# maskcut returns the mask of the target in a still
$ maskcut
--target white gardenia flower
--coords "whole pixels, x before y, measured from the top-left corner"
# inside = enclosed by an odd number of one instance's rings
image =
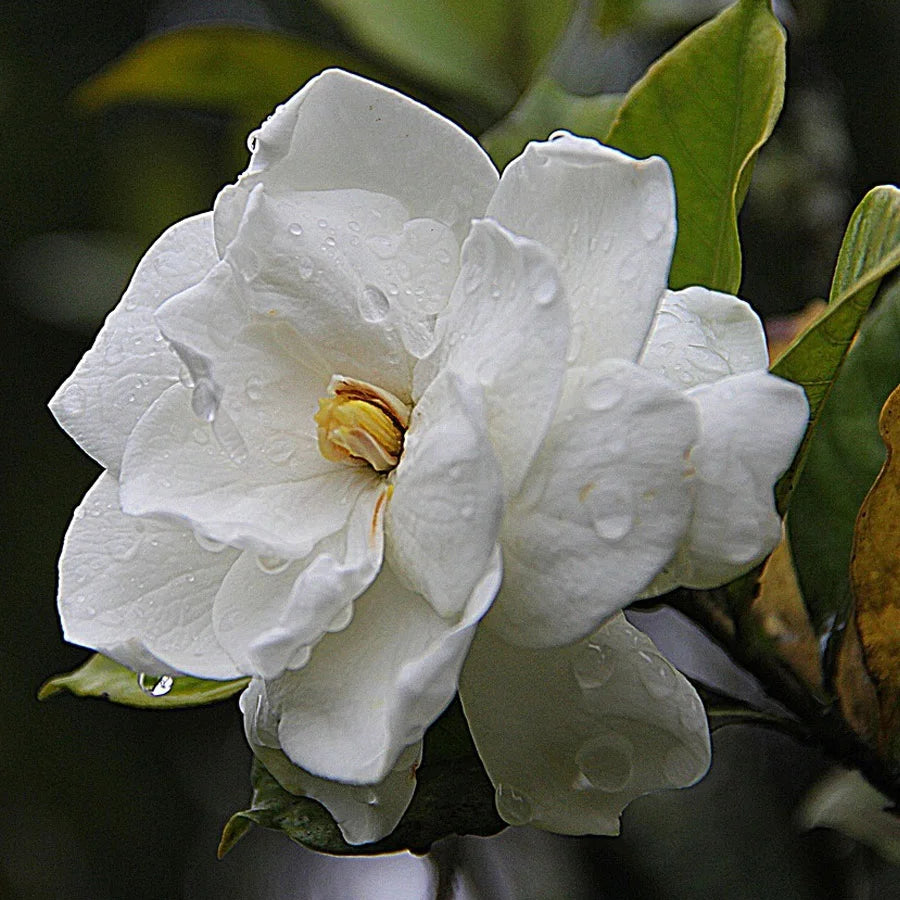
[[[504,819],[570,833],[616,833],[624,805],[648,790],[694,783],[709,766],[709,739],[703,708],[693,688],[619,612],[631,600],[673,587],[718,585],[746,570],[770,551],[780,532],[771,492],[804,431],[807,409],[802,389],[769,375],[761,323],[743,301],[699,287],[666,291],[675,235],[675,199],[670,171],[662,159],[638,160],[565,132],[529,146],[500,176],[477,143],[445,119],[396,92],[338,70],[310,81],[252,136],[248,171],[219,194],[213,210],[170,227],[143,258],[122,301],[51,406],[62,426],[106,469],[76,512],[62,551],[59,606],[66,636],[143,673],[253,678],[240,703],[253,749],[285,787],[323,801],[353,843],[389,834],[410,802],[423,733],[458,692]]]

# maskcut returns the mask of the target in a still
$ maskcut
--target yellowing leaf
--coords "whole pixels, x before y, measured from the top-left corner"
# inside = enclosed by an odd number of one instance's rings
[[[851,582],[856,603],[856,618],[866,663],[876,683],[880,709],[879,745],[882,752],[894,758],[900,757],[900,451],[900,386],[892,392],[885,404],[879,422],[880,433],[887,448],[887,460],[860,509],[856,524],[850,570]]]

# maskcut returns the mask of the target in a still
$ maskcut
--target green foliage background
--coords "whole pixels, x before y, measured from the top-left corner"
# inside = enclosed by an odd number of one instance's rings
[[[208,207],[216,191],[243,167],[245,132],[320,65],[342,62],[408,90],[478,134],[489,128],[514,156],[519,135],[502,117],[533,78],[543,50],[553,45],[571,4],[522,2],[546,13],[510,47],[498,23],[510,4],[453,0],[452,27],[436,27],[425,4],[409,0],[415,14],[399,29],[382,2],[278,0],[213,4],[113,0],[16,0],[0,23],[0,265],[3,349],[0,377],[4,474],[0,496],[3,560],[0,577],[0,898],[281,898],[276,876],[287,854],[295,871],[306,864],[300,850],[257,828],[221,863],[213,859],[222,824],[248,800],[249,758],[233,703],[156,714],[66,697],[38,707],[36,691],[48,674],[76,667],[87,654],[61,642],[54,604],[55,559],[72,509],[96,475],[96,468],[54,424],[44,404],[86,348],[143,249],[173,220]],[[869,187],[900,177],[900,19],[895,4],[870,0],[795,0],[790,28],[787,99],[784,114],[759,159],[741,223],[745,266],[742,293],[763,314],[785,313],[826,292],[848,213]],[[889,872],[851,842],[822,832],[798,836],[791,822],[793,805],[826,766],[818,756],[773,736],[741,729],[718,733],[713,773],[697,790],[642,799],[625,816],[623,838],[569,841],[594,897],[818,897],[899,896]],[[641,17],[641,3],[606,3],[600,33],[567,35],[564,53],[539,70],[543,80],[520,102],[553,128],[609,119],[606,100],[569,100],[566,89],[619,94],[693,22]],[[229,28],[218,22],[201,54],[189,55],[200,97],[157,68],[125,102],[109,105],[102,78],[84,82],[137,43],[172,26],[223,15]],[[236,89],[235,53],[259,68]],[[871,340],[880,340],[886,326],[873,326]],[[278,35],[244,30],[262,24]]]

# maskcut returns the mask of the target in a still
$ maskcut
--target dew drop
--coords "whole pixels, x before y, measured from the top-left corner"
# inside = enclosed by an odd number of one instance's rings
[[[612,378],[598,378],[587,388],[586,405],[594,411],[605,411],[613,408],[620,403],[623,397],[623,390]]]
[[[301,279],[305,281],[310,279],[314,272],[314,265],[312,261],[309,257],[302,257],[298,263],[298,272]]]
[[[247,396],[250,400],[255,402],[261,399],[262,393],[262,381],[260,377],[256,375],[252,375],[247,378],[245,385],[245,391]]]
[[[577,765],[591,785],[602,791],[611,793],[621,791],[630,781],[633,770],[633,748],[631,743],[626,737],[616,734],[605,734],[589,740],[577,751],[575,759]]]
[[[207,537],[195,531],[194,536],[197,543],[203,549],[213,553],[219,553],[225,550],[227,546],[226,544]]]
[[[383,320],[390,310],[390,302],[385,294],[378,288],[372,285],[367,285],[358,297],[358,308],[363,319],[368,322],[375,323]]]
[[[66,388],[60,398],[60,404],[63,414],[69,417],[75,417],[79,416],[84,412],[86,405],[86,397],[85,392],[81,386],[74,384]]]
[[[553,302],[557,295],[557,291],[558,285],[554,278],[548,276],[538,281],[533,290],[535,302],[541,306],[546,306]]]
[[[282,573],[290,566],[291,560],[276,556],[270,555],[258,555],[256,558],[256,566],[263,572],[267,574],[273,575]]]
[[[622,540],[631,530],[633,526],[633,516],[630,510],[612,507],[606,507],[594,518],[593,527],[598,536],[606,541],[615,542]]]
[[[692,783],[700,774],[697,758],[684,746],[680,744],[671,748],[666,755],[663,766],[663,773],[668,782],[675,787],[685,786]]]
[[[332,236],[327,236],[324,241],[324,246],[327,248],[334,248],[336,245],[336,239]]]
[[[194,387],[191,402],[192,408],[196,416],[208,422],[212,422],[215,420],[221,398],[221,392],[210,378],[199,378]]]
[[[495,802],[497,810],[502,819],[512,825],[520,826],[528,824],[532,819],[534,814],[531,801],[526,794],[507,784],[499,783],[495,792]]]
[[[290,234],[294,236],[301,236],[303,233],[303,228],[301,224],[296,222],[290,224],[288,229]]]
[[[181,384],[188,389],[194,389],[195,383],[192,374],[186,365],[182,364],[179,368],[178,373],[178,377]]]
[[[382,259],[391,259],[396,253],[396,248],[394,240],[390,237],[386,235],[373,235],[367,239],[367,243],[375,255]]]
[[[353,232],[360,232],[360,223],[354,220],[348,221],[348,229]]]
[[[326,631],[331,632],[338,632],[348,627],[353,618],[354,610],[352,601],[338,611],[326,627]]]
[[[137,675],[138,684],[142,692],[150,696],[156,697],[160,697],[164,696],[170,692],[174,684],[174,678],[170,675],[166,674],[158,677],[148,675],[142,672]]]
[[[320,218],[317,223],[319,228],[324,229],[328,228],[328,223],[326,219],[322,218]]]
[[[649,693],[658,700],[671,696],[674,692],[677,684],[677,677],[672,669],[661,659],[650,656],[650,660],[645,662],[639,669],[640,678]]]
[[[608,682],[615,668],[615,659],[609,648],[591,642],[579,648],[571,664],[574,677],[582,689],[587,690],[601,687]]]

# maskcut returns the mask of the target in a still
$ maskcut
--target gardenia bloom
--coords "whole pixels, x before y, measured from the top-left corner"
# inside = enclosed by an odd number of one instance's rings
[[[504,819],[570,833],[617,833],[619,812],[641,792],[695,782],[709,766],[709,738],[703,708],[693,688],[619,612],[631,600],[680,585],[709,586],[729,580],[765,556],[780,534],[771,491],[804,431],[807,411],[802,389],[769,375],[761,323],[742,300],[700,287],[666,291],[675,235],[675,200],[670,170],[659,157],[641,161],[565,132],[529,146],[501,175],[475,141],[445,119],[393,91],[343,72],[330,70],[307,84],[252,136],[249,169],[218,195],[214,210],[172,226],[143,258],[122,301],[51,406],[62,426],[106,469],[74,515],[61,558],[60,610],[66,636],[143,673],[254,678],[240,701],[254,751],[287,788],[323,801],[353,843],[389,834],[411,799],[423,733],[458,692]]]

